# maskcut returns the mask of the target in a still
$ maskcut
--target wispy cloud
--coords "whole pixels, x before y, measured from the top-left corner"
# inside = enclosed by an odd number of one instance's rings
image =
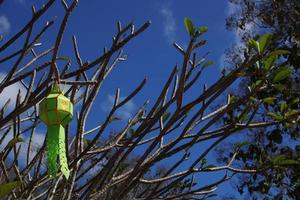
[[[250,33],[251,36],[255,31],[256,30],[254,24],[252,23],[246,23],[243,29],[237,28],[239,29],[235,29],[231,32],[233,33],[232,48],[235,49],[236,52],[239,52],[240,59],[243,59],[243,50],[245,47],[245,43],[242,39],[242,35],[244,35],[244,33]],[[228,2],[227,5],[225,12],[226,12],[226,17],[228,17],[232,15],[240,14],[240,7],[232,3]],[[220,56],[219,61],[220,69],[222,69],[226,68],[226,65],[231,63],[227,56],[228,52],[225,52]]]
[[[2,108],[7,101],[9,99],[10,99],[10,103],[8,105],[6,112],[8,112],[12,111],[16,103],[16,98],[18,94],[19,90],[21,93],[21,101],[23,100],[26,93],[26,91],[22,84],[18,82],[4,89],[0,95],[0,108]],[[45,134],[40,133],[36,131],[32,140],[32,144],[30,154],[30,159],[35,155],[44,142]],[[29,141],[29,137],[24,136],[26,137],[22,137],[25,141],[20,143],[16,146],[21,146],[19,161],[23,163],[24,164],[26,160],[27,156],[27,150]],[[13,139],[13,133],[9,132],[7,136],[5,137],[3,142],[0,145],[0,151],[3,150],[10,140]],[[0,83],[6,76],[6,74],[0,72]]]
[[[255,30],[254,24],[252,23],[247,23],[246,25],[245,23],[244,29],[239,29],[241,28],[235,29],[234,34],[234,42],[239,46],[243,46],[243,44],[242,40],[241,35],[246,32],[249,33],[253,33]],[[226,7],[227,13],[226,11],[227,16],[229,16],[233,14],[239,14],[240,12],[240,7],[232,3],[228,2],[227,5],[227,9]]]
[[[237,12],[238,11],[238,7],[234,4],[228,1],[227,4],[227,9],[226,7],[227,12],[227,16],[228,16]]]
[[[44,142],[46,134],[37,132],[36,131],[32,138],[31,146],[29,154],[29,163],[31,160],[36,154],[42,146]],[[18,160],[20,163],[21,167],[26,165],[25,164],[27,159],[27,155],[29,143],[29,136],[25,137],[19,136],[24,140],[23,142],[19,142],[16,146],[18,149],[20,146],[20,153],[18,159]],[[9,132],[2,142],[0,146],[0,151],[2,151],[6,146],[13,138],[13,132]],[[9,157],[9,158],[13,159],[14,158],[13,153],[14,152],[10,152]]]
[[[226,17],[228,17],[237,12],[237,6],[230,2],[227,2],[226,15]],[[240,32],[239,30],[235,30],[234,33],[234,42],[238,44],[241,43],[240,38]]]
[[[117,117],[120,117],[124,119],[127,119],[133,116],[133,112],[136,110],[136,106],[132,100],[130,100],[124,105],[120,108],[118,110],[116,113]],[[101,109],[106,112],[109,112],[111,109],[113,105],[114,101],[114,96],[112,95],[108,95],[107,98],[107,100],[101,104]],[[120,101],[121,101],[126,97],[120,97]]]
[[[29,155],[29,159],[32,159],[42,146],[44,142],[46,135],[46,130],[45,133],[41,133],[36,131],[32,139],[32,143],[31,150]],[[29,138],[28,136],[25,140],[25,144],[23,148],[25,149],[26,147],[26,151],[27,153],[27,149],[29,144]],[[24,158],[24,155],[23,156]]]
[[[0,17],[0,34],[8,34],[10,30],[11,26],[11,25],[7,17],[3,15],[1,16]]]
[[[21,101],[23,100],[26,93],[26,91],[22,84],[18,82],[18,83],[13,84],[5,88],[0,95],[1,96],[0,101],[0,109],[7,102],[9,98],[10,100],[10,102],[8,106],[8,110],[10,110],[14,107],[16,103],[16,99],[19,91],[20,89],[21,95]],[[0,72],[0,83],[6,76],[6,74]]]
[[[173,12],[170,7],[170,4],[164,4],[161,8],[160,13],[163,17],[163,32],[164,36],[168,39],[169,42],[174,42],[175,40],[176,35],[176,31],[177,27],[176,28],[176,23]]]

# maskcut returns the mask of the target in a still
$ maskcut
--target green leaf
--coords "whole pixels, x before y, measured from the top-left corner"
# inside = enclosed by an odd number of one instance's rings
[[[287,110],[288,106],[286,102],[285,101],[281,103],[280,106],[280,112],[282,112],[282,113]]]
[[[259,53],[262,54],[263,54],[267,46],[271,43],[272,37],[272,35],[267,33],[268,34],[264,34],[260,36],[258,40],[259,46]]]
[[[248,41],[248,45],[253,48],[257,50],[259,53],[260,51],[259,43],[253,39],[251,39]]]
[[[273,112],[269,112],[266,114],[276,120],[282,120],[284,117],[281,115],[277,114]]]
[[[298,164],[300,164],[299,161],[290,159],[286,159],[288,160],[284,160],[278,163],[278,165],[283,166],[300,165]]]
[[[279,84],[274,84],[274,88],[280,91],[281,92],[285,89],[287,88],[282,84],[278,83]]]
[[[286,158],[286,156],[284,155],[278,155],[274,157],[273,156],[272,160],[271,160],[274,165],[283,166],[299,165],[300,164],[299,161],[291,159]]]
[[[248,99],[253,102],[257,102],[257,99],[254,97],[252,96]]]
[[[229,95],[228,99],[229,97],[229,104],[234,102],[237,98],[235,95]]]
[[[24,139],[22,138],[17,137],[19,138],[14,138],[9,141],[6,147],[7,149],[10,148],[11,148],[16,144],[20,142],[24,142]]]
[[[250,92],[251,91],[255,89],[259,86],[260,86],[263,81],[261,80],[257,80],[255,83],[251,84],[251,86],[249,88]]]
[[[278,155],[274,156],[271,160],[273,164],[274,162],[274,164],[286,159],[286,156],[284,155]]]
[[[263,81],[261,80],[257,80],[255,83],[255,88],[260,85]]]
[[[208,27],[204,26],[200,27],[197,29],[199,30],[201,34],[207,32],[208,31]]]
[[[263,99],[263,102],[268,104],[273,105],[276,99],[275,97],[267,97]]]
[[[186,30],[191,37],[194,33],[194,27],[192,21],[189,19],[191,18],[185,17],[184,22]]]
[[[206,40],[202,40],[200,41],[195,45],[194,45],[193,49],[199,48],[204,45],[206,44]]]
[[[273,51],[269,54],[272,56],[274,56],[287,55],[291,53],[290,51],[281,49],[279,49],[274,51]]]
[[[300,100],[297,96],[296,98],[292,100],[289,104],[289,106],[291,106],[295,104],[299,103]]]
[[[276,55],[272,55],[268,57],[264,60],[263,64],[264,62],[264,67],[262,68],[266,70],[266,71],[270,70],[272,66],[274,66],[276,59],[277,61],[277,57]]]
[[[209,66],[214,64],[214,62],[210,60],[206,62],[202,65],[202,68],[205,68]]]
[[[299,112],[300,111],[294,109],[292,110],[291,110],[285,113],[286,116],[292,116],[298,114]]]
[[[292,123],[286,122],[284,124],[285,129],[286,128],[290,128],[292,125]]]
[[[254,144],[251,142],[247,141],[244,141],[237,143],[233,146],[235,146],[235,149],[239,149],[247,145]]]
[[[245,120],[249,113],[251,109],[251,107],[250,106],[246,106],[244,110],[240,113],[239,113],[237,117],[240,122],[243,122]]]
[[[272,81],[274,83],[276,83],[283,80],[287,78],[291,75],[292,71],[292,69],[291,68],[286,66],[287,67],[278,68],[280,69],[276,70],[275,75]]]
[[[15,181],[11,182],[3,184],[0,185],[0,199],[2,199],[7,195],[13,191],[15,189],[21,186],[22,182],[20,181]]]

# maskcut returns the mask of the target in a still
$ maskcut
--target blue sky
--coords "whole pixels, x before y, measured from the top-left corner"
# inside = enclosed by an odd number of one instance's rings
[[[103,87],[101,95],[97,100],[97,105],[93,108],[94,113],[103,112],[107,112],[107,108],[111,103],[111,97],[118,86],[121,90],[121,96],[126,96],[144,77],[148,77],[148,83],[141,95],[126,105],[124,109],[120,111],[119,115],[126,118],[132,114],[146,99],[158,95],[158,91],[162,86],[173,67],[176,63],[181,64],[181,57],[172,45],[174,41],[184,47],[188,41],[188,37],[183,24],[183,19],[187,16],[191,18],[195,25],[200,26],[206,26],[210,29],[203,37],[207,40],[207,44],[204,49],[199,52],[203,54],[210,51],[209,58],[216,63],[207,70],[200,82],[209,85],[219,78],[223,64],[222,60],[225,49],[231,46],[237,39],[236,33],[230,32],[225,29],[225,18],[234,9],[224,0],[209,0],[205,1],[193,0],[186,1],[174,0],[161,0],[143,1],[139,0],[123,1],[107,1],[91,0],[85,1],[81,0],[72,15],[64,38],[61,50],[61,54],[73,56],[71,38],[74,33],[77,37],[78,43],[83,61],[88,60],[92,60],[101,54],[104,46],[109,46],[113,35],[116,31],[116,23],[119,19],[123,24],[133,21],[136,26],[143,24],[146,20],[151,20],[152,24],[149,29],[132,41],[129,44],[124,50],[127,55],[127,61],[118,65],[113,72],[108,78]],[[4,39],[8,38],[14,33],[22,27],[31,16],[31,5],[35,4],[37,8],[47,1],[35,0],[6,0],[0,8],[0,33],[5,35]],[[61,4],[58,2],[43,19],[50,20],[56,15],[57,17],[56,21],[60,22],[63,11]],[[46,36],[47,40],[42,39],[43,45],[48,46],[52,44],[55,35],[50,31]],[[0,73],[4,74],[9,68],[9,66],[1,66]],[[221,191],[230,191],[230,186],[228,185],[221,187]],[[91,119],[96,124],[101,121],[101,117],[98,119]]]

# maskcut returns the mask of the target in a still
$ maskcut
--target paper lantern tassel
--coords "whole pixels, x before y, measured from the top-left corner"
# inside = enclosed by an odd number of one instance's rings
[[[55,177],[59,170],[68,179],[70,173],[67,160],[66,151],[65,130],[65,126],[69,123],[72,118],[73,112],[73,106],[69,99],[64,96],[59,88],[57,83],[55,82],[48,96],[40,103],[39,108],[39,116],[41,120],[48,126],[46,142],[47,159],[47,163],[49,175]]]

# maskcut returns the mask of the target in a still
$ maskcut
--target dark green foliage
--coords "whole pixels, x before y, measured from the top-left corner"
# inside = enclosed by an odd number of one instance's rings
[[[265,199],[282,199],[287,198],[298,199],[300,192],[299,186],[300,180],[299,161],[300,159],[299,146],[295,146],[299,140],[299,132],[300,128],[298,123],[295,124],[290,118],[299,113],[299,83],[300,53],[300,0],[266,0],[262,1],[252,0],[231,0],[232,6],[236,6],[236,12],[227,18],[227,27],[229,30],[238,31],[243,41],[248,44],[249,50],[242,56],[247,56],[256,52],[262,57],[262,61],[256,63],[254,67],[247,69],[248,76],[245,76],[245,81],[240,83],[240,89],[236,96],[246,93],[250,89],[256,88],[257,83],[269,83],[265,90],[252,97],[256,102],[262,101],[264,108],[259,110],[260,115],[256,116],[254,120],[287,120],[283,125],[276,125],[266,128],[261,129],[260,131],[250,130],[248,140],[250,145],[244,145],[241,149],[237,157],[241,162],[241,166],[255,166],[268,167],[268,170],[259,174],[240,176],[237,187],[238,191],[242,194],[247,193],[255,199],[259,196]],[[241,51],[234,49],[228,50],[227,58],[232,67],[241,64]],[[228,123],[228,116],[223,122]],[[229,158],[229,155],[222,155]],[[246,87],[251,84],[251,88]]]

